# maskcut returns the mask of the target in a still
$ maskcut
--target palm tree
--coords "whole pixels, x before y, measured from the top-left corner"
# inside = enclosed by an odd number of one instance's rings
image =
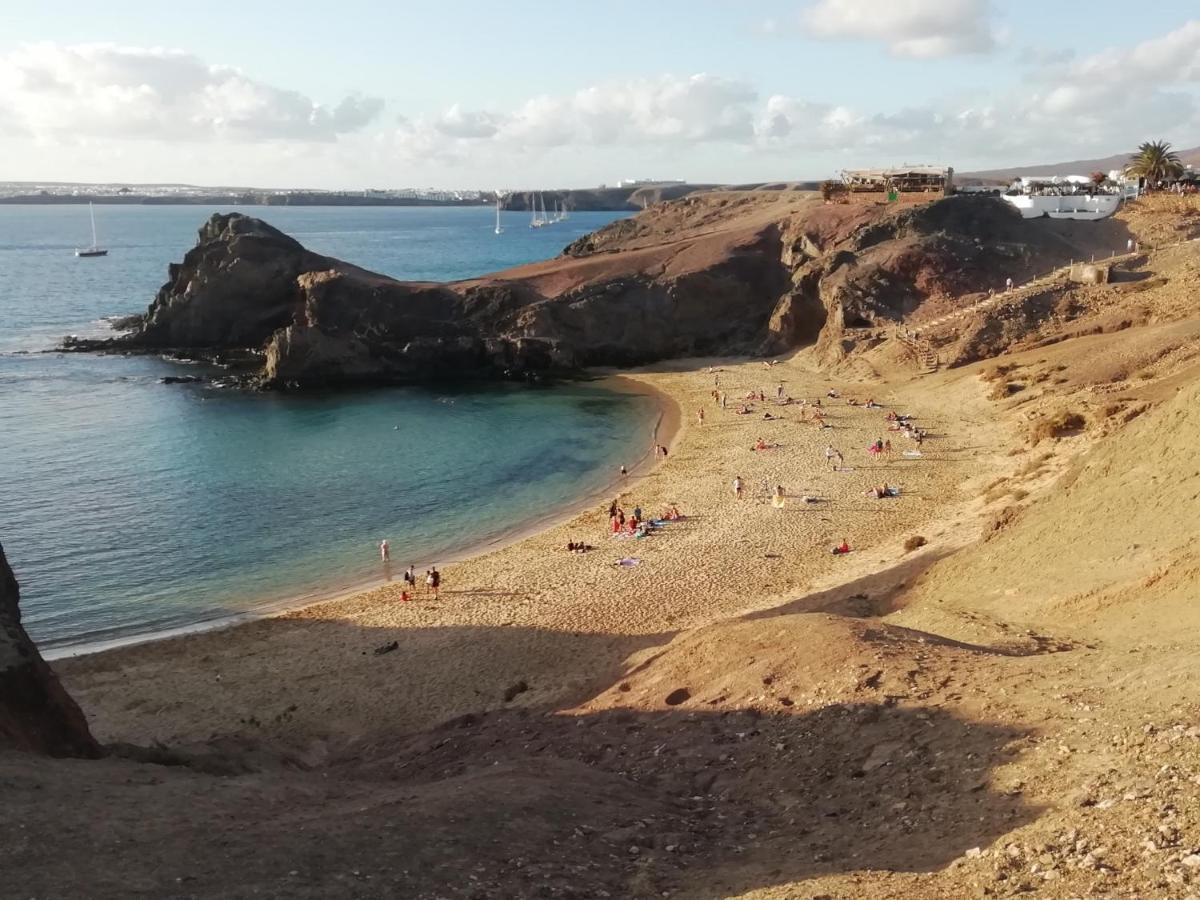
[[[1171,143],[1164,141],[1142,143],[1126,168],[1126,175],[1144,179],[1147,188],[1151,189],[1167,179],[1179,177],[1185,170],[1176,153],[1171,150]]]

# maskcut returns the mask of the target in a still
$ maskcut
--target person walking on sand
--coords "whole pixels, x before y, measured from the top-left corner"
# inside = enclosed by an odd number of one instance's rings
[[[705,415],[703,407],[697,409],[697,415],[698,425],[703,426],[705,423]]]
[[[719,397],[719,402],[721,409],[726,409],[727,405],[727,400],[725,391],[721,391]]]
[[[410,564],[403,576],[403,580],[410,590],[415,591],[416,585],[415,567]]]
[[[428,571],[426,578],[426,585],[432,593],[435,600],[438,599],[441,577],[440,573],[435,566]]]
[[[1013,280],[1011,276],[1006,278],[1005,288],[1006,292],[1011,292],[1013,288]]]
[[[386,562],[390,561],[390,551],[389,542],[385,539],[380,541],[379,546],[380,555],[382,561]]]
[[[739,475],[734,477],[732,485],[734,495],[736,500],[740,501],[743,496],[743,492],[744,488],[742,480]]]
[[[833,471],[838,471],[844,460],[843,454],[830,443],[825,450],[825,458],[830,465]]]
[[[781,380],[777,385],[776,394],[776,398],[780,400],[783,399],[784,393],[784,384]]]
[[[620,475],[623,477],[627,477],[628,473],[627,467],[623,463],[620,467]]]

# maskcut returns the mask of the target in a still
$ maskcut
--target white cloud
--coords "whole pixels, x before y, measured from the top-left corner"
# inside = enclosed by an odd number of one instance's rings
[[[925,59],[986,52],[994,49],[998,39],[990,20],[990,0],[826,0],[819,0],[803,12],[802,19],[811,35],[821,38],[876,41],[885,44],[895,56]]]
[[[562,97],[538,97],[527,102],[502,122],[497,135],[501,140],[537,145],[694,142],[747,138],[752,134],[756,91],[746,83],[698,73],[689,77],[669,76],[610,83],[586,88]]]
[[[544,151],[556,147],[577,146],[598,147],[663,145],[668,146],[727,141],[749,141],[754,137],[757,94],[747,83],[698,73],[689,77],[666,75],[656,78],[613,82],[587,87],[565,95],[532,97],[507,114],[467,109],[458,103],[433,118],[401,119],[393,137],[398,150],[411,157],[427,154],[460,156],[489,144],[516,150]]]
[[[23,130],[38,136],[167,138],[180,141],[225,137],[237,140],[280,139],[327,141],[365,126],[381,111],[383,101],[354,94],[332,107],[322,105],[300,93],[263,84],[233,68],[211,65],[183,51],[98,44],[67,46],[45,43],[25,46],[0,57],[0,105]]]
[[[819,177],[843,166],[929,161],[966,169],[1107,154],[1147,139],[1169,139],[1184,147],[1200,134],[1200,20],[1143,43],[1075,58],[1027,54],[1017,82],[964,96],[935,95],[900,109],[840,103],[832,83],[806,95],[761,95],[747,82],[710,74],[676,75],[617,80],[526,99],[501,110],[460,102],[436,112],[417,112],[388,126],[378,121],[381,101],[355,94],[329,106],[176,51],[38,45],[0,56],[0,156],[10,177],[146,177],[155,170],[155,180],[199,180],[202,172],[219,172],[222,183],[384,185],[417,183],[453,186],[605,181],[636,171],[664,171],[698,180]],[[887,37],[907,40],[905,28],[892,24]],[[827,0],[817,7],[849,8],[852,3]]]
[[[463,110],[459,104],[454,104],[434,122],[434,128],[451,137],[466,138],[486,138],[495,135],[498,129],[493,115],[488,112]]]

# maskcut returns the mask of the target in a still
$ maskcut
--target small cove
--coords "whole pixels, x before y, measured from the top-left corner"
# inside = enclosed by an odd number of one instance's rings
[[[649,446],[660,408],[653,398],[593,382],[541,388],[499,385],[436,389],[396,388],[302,395],[252,394],[197,385],[162,385],[158,379],[190,369],[152,357],[82,356],[39,352],[66,333],[102,332],[101,317],[144,309],[171,261],[178,260],[211,210],[195,207],[97,207],[112,253],[102,260],[75,260],[70,254],[79,207],[0,207],[0,537],[22,583],[25,622],[33,636],[50,648],[186,627],[387,577],[375,548],[382,537],[391,541],[393,567],[438,560],[553,518],[558,510],[605,487],[618,465],[635,463]],[[615,214],[578,214],[555,235],[514,226],[500,238],[491,234],[489,209],[249,209],[315,249],[397,277],[447,280],[553,255],[570,240],[615,218]]]

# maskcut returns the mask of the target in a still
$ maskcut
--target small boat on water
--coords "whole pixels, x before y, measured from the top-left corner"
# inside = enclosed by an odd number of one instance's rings
[[[501,195],[497,192],[495,208],[496,217],[494,233],[497,235],[503,234],[503,228],[501,224],[501,213],[502,199]]]
[[[545,227],[553,223],[546,213],[544,201],[540,193],[535,197],[531,195],[531,203],[532,217],[530,225],[531,228],[538,228]],[[540,203],[540,212],[539,209],[539,201]]]
[[[89,211],[91,220],[92,236],[92,244],[87,248],[76,248],[74,252],[76,257],[101,257],[107,255],[108,250],[100,247],[98,244],[93,204],[89,201]]]

